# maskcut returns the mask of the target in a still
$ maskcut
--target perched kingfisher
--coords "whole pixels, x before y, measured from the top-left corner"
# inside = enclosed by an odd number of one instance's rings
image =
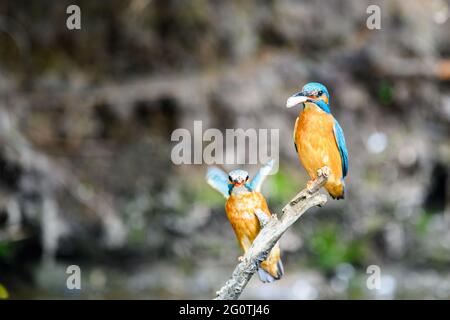
[[[348,171],[348,154],[343,131],[337,120],[332,116],[329,104],[330,97],[327,88],[322,84],[315,82],[305,84],[301,91],[293,95],[287,100],[286,107],[289,108],[302,104],[303,110],[296,119],[294,131],[294,144],[300,161],[313,181],[317,176],[317,171],[324,166],[328,166],[332,170],[325,187],[326,189],[334,199],[344,199],[345,193],[345,185],[344,180]]]
[[[261,187],[265,179],[272,169],[275,161],[271,160],[262,167],[250,183],[248,173],[243,170],[233,170],[228,175],[220,169],[215,167],[209,168],[206,177],[208,184],[218,191],[227,199],[225,207],[227,216],[235,233],[240,246],[245,253],[250,247],[260,230],[260,222],[254,211],[261,211],[269,217],[271,215],[266,201],[264,197],[260,192]],[[275,247],[270,252],[266,260],[261,263],[258,269],[258,275],[263,283],[272,282],[281,278],[284,273],[283,265],[281,261],[279,244],[277,243]]]

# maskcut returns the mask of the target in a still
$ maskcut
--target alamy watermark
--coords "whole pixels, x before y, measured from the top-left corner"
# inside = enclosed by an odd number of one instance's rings
[[[381,28],[381,8],[377,5],[369,5],[366,10],[366,13],[370,15],[369,16],[366,21],[366,25],[369,30],[380,30]]]
[[[171,141],[178,143],[172,148],[171,157],[172,162],[177,165],[186,164],[205,164],[209,165],[216,164],[227,165],[260,164],[265,164],[271,159],[275,159],[275,164],[271,174],[275,174],[278,170],[279,150],[279,129],[256,129],[252,128],[248,129],[227,129],[223,132],[215,128],[209,128],[203,131],[203,121],[194,121],[192,132],[184,128],[179,128],[173,131],[171,135]]]
[[[68,17],[66,20],[66,25],[69,30],[80,30],[81,28],[81,10],[79,6],[77,5],[69,5],[66,9],[66,13],[70,15]]]
[[[77,265],[71,265],[67,267],[66,272],[69,276],[67,277],[66,284],[67,289],[72,290],[81,290],[81,270],[79,266]]]
[[[371,265],[367,267],[366,273],[369,274],[369,275],[366,281],[366,285],[369,290],[377,290],[381,289],[381,270],[379,266],[377,265]]]

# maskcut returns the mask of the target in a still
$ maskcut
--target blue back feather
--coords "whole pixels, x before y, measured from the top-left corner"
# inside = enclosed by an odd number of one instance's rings
[[[342,166],[343,178],[345,178],[347,174],[348,170],[348,150],[347,150],[343,131],[341,127],[336,119],[334,119],[334,133],[336,141],[341,157]]]

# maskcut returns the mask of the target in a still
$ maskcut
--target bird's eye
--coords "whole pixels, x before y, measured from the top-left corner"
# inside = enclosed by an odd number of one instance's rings
[[[229,181],[232,182],[232,180],[231,176],[228,176]]]
[[[321,96],[323,93],[323,91],[318,91],[317,94],[317,96]]]
[[[249,175],[246,176],[246,182],[249,178]]]

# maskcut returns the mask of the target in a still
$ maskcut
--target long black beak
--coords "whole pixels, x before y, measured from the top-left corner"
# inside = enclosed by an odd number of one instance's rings
[[[296,106],[307,101],[308,97],[302,92],[298,92],[289,98],[288,99],[286,103],[286,107],[289,108]]]

